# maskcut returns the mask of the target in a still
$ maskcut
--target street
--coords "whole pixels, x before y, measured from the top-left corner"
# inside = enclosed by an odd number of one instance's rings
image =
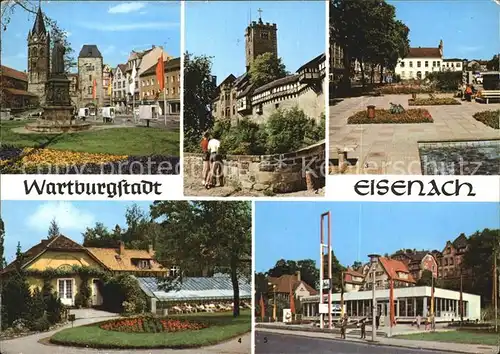
[[[256,331],[255,352],[257,354],[271,353],[276,354],[322,353],[327,354],[351,354],[355,353],[378,354],[439,354],[444,352],[420,350],[421,349],[409,349],[398,347],[393,347],[367,344],[356,342],[315,338],[302,336],[286,335]]]

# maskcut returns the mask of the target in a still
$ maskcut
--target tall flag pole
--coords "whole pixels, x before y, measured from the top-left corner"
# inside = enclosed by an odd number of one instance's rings
[[[290,301],[290,307],[292,315],[292,316],[295,315],[296,311],[295,310],[295,301],[291,283],[290,284],[290,295],[289,293]]]
[[[463,321],[464,309],[463,302],[463,281],[462,266],[460,269],[460,314],[461,320],[460,325],[462,325]]]
[[[133,116],[134,122],[136,121],[135,112],[135,79],[137,75],[137,71],[135,63],[134,64],[131,75],[130,91],[132,95],[133,101]]]
[[[260,298],[261,319],[263,323],[264,322],[265,312],[265,306],[262,292]]]
[[[344,279],[345,273],[343,272],[341,272],[341,299],[340,303],[341,309],[341,316],[343,319],[344,313]]]
[[[95,117],[97,120],[97,114],[98,110],[97,103],[97,83],[95,79],[93,81],[92,92],[92,96],[95,106]]]
[[[162,52],[159,58],[158,57],[158,62],[156,68],[156,76],[159,85],[160,91],[163,91],[163,96],[164,100],[163,104],[164,112],[164,116],[165,126],[166,124],[166,102],[165,81],[165,68],[164,63],[163,50]]]
[[[392,277],[390,280],[390,297],[389,301],[390,313],[389,312],[390,320],[390,325],[391,329],[393,327],[395,323],[394,304],[394,281]]]
[[[434,304],[435,300],[434,298],[435,294],[434,281],[434,272],[432,269],[431,286],[431,316],[434,316]]]

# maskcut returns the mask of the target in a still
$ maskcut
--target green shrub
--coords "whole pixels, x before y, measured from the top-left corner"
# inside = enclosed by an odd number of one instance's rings
[[[75,296],[75,306],[78,308],[85,308],[90,307],[90,303],[91,291],[88,278],[83,277],[82,280],[79,290]]]
[[[147,310],[146,295],[142,292],[136,279],[128,275],[119,275],[109,279],[103,286],[103,307],[108,311],[118,313],[125,313],[124,302],[133,304],[133,311],[136,313],[141,313]]]
[[[220,124],[215,130],[215,134],[219,133],[221,137],[221,154],[247,155],[259,155],[265,153],[265,139],[266,141],[265,133],[258,124],[251,121],[247,118],[240,120],[238,126],[229,126]]]
[[[484,124],[489,126],[495,129],[500,129],[500,110],[496,110],[494,111],[486,111],[478,112],[473,115],[474,119],[478,120]]]
[[[291,152],[303,148],[307,130],[310,119],[305,115],[304,111],[300,110],[296,107],[289,110],[278,110],[272,113],[269,118],[266,125],[266,131],[267,135],[266,148],[268,154],[275,154]]]
[[[428,74],[427,77],[431,82],[432,86],[438,91],[445,92],[456,91],[458,86],[462,83],[463,78],[462,77],[462,72],[460,71],[455,72],[447,71],[440,71],[438,72],[433,72]]]
[[[45,315],[45,309],[46,307],[42,293],[38,287],[36,287],[32,293],[30,305],[29,321],[32,323]]]
[[[2,328],[10,327],[15,320],[25,319],[29,319],[29,313],[30,315],[32,297],[31,296],[31,292],[23,274],[17,273],[10,277],[4,282],[2,292]]]
[[[64,306],[60,300],[53,291],[53,288],[49,280],[45,280],[42,289],[42,294],[45,305],[45,307],[47,318],[51,325],[55,324],[61,321],[63,316],[64,308],[65,310]]]
[[[37,319],[30,323],[30,329],[33,331],[41,332],[49,330],[51,324],[50,323],[46,315],[43,315],[43,316]]]

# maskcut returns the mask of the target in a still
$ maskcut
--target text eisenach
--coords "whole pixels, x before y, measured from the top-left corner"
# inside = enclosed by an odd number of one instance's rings
[[[418,180],[399,180],[393,181],[386,179],[377,180],[375,179],[370,180],[359,180],[354,186],[354,190],[359,196],[377,195],[382,196],[390,193],[396,196],[410,196],[414,195],[421,196],[458,196],[462,195],[472,197],[477,196],[471,183],[466,182],[462,182],[458,179],[453,179],[443,182],[439,182],[435,180],[426,181]]]

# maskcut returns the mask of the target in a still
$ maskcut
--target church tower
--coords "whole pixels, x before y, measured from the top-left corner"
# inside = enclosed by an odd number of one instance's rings
[[[263,23],[261,15],[262,11],[259,8],[259,22],[252,21],[246,29],[245,38],[246,62],[246,69],[249,70],[251,64],[258,56],[268,52],[273,53],[276,57],[278,56],[277,45],[277,24]]]
[[[35,94],[39,97],[41,102],[44,102],[45,90],[45,84],[48,80],[50,75],[49,63],[50,51],[50,36],[45,26],[42,12],[39,6],[34,25],[28,36],[28,91]]]

